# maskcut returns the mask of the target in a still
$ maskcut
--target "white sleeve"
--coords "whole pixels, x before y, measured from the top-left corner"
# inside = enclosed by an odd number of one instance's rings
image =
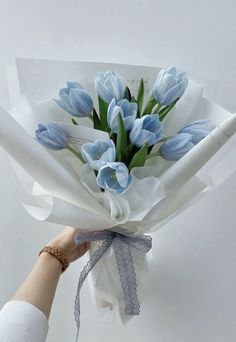
[[[48,321],[45,315],[37,308],[31,304],[27,302],[18,300],[12,300],[5,304],[0,313],[0,342],[30,342],[34,341],[41,342],[45,342],[47,335],[49,326]]]

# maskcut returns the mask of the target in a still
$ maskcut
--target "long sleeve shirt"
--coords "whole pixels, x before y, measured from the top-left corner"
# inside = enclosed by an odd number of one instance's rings
[[[49,327],[47,317],[37,308],[31,304],[27,302],[18,300],[12,300],[5,304],[0,312],[0,342],[45,342],[47,335]]]

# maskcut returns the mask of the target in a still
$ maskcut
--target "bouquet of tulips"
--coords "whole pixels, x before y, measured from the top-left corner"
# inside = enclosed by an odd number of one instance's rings
[[[68,149],[85,164],[93,169],[97,184],[102,191],[107,191],[118,194],[122,194],[128,189],[132,182],[131,169],[139,167],[143,167],[147,159],[158,156],[170,161],[178,160],[198,143],[213,129],[213,124],[208,120],[204,119],[191,122],[186,125],[173,136],[167,137],[164,132],[163,121],[185,92],[188,82],[186,75],[174,67],[169,67],[160,71],[149,98],[143,110],[144,94],[144,82],[141,78],[137,94],[133,95],[127,85],[125,88],[123,77],[114,71],[108,70],[104,73],[100,72],[95,80],[95,87],[98,95],[99,110],[94,109],[93,99],[78,81],[69,81],[66,88],[62,88],[59,93],[59,99],[54,100],[60,107],[73,117],[71,122],[75,125],[79,124],[75,118],[87,117],[91,119],[94,129],[101,130],[108,133],[107,139],[98,139],[93,142],[87,142],[82,145],[81,151],[71,144],[67,135],[56,123],[40,123],[36,132],[36,140],[47,148],[54,150]]]
[[[79,296],[82,285],[91,269],[98,306],[116,309],[123,321],[141,311],[136,289],[147,268],[147,259],[145,255],[151,248],[151,237],[144,234],[155,230],[220,184],[235,171],[235,162],[231,139],[236,129],[236,117],[202,96],[202,87],[187,77],[185,73],[173,67],[163,69],[98,63],[45,61],[19,59],[17,63],[21,103],[7,112],[1,107],[0,143],[17,163],[14,167],[20,180],[30,185],[29,199],[33,204],[24,204],[27,211],[36,219],[84,228],[83,234],[77,236],[76,244],[91,240],[90,258],[80,277],[75,304],[75,318],[79,328],[80,307]],[[58,89],[66,80],[67,88]],[[228,166],[227,173],[224,167],[226,161]]]

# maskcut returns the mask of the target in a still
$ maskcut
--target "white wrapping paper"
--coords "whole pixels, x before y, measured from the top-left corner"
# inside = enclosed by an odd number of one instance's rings
[[[214,131],[180,160],[175,163],[164,161],[159,157],[150,159],[145,167],[132,170],[134,181],[128,191],[122,196],[101,192],[96,183],[94,174],[88,166],[84,166],[75,158],[67,153],[47,151],[32,139],[38,122],[47,121],[60,121],[62,125],[70,123],[70,116],[61,110],[52,100],[68,80],[78,80],[95,97],[93,80],[97,72],[112,69],[124,75],[131,92],[136,93],[140,78],[144,78],[147,99],[160,68],[102,63],[50,61],[17,59],[17,68],[21,101],[18,101],[18,96],[10,95],[16,107],[10,111],[10,115],[0,107],[0,116],[2,124],[0,128],[0,143],[17,162],[14,166],[17,174],[22,182],[32,180],[29,202],[23,205],[31,215],[39,220],[74,226],[89,230],[99,230],[117,226],[136,232],[146,232],[154,230],[194,203],[228,178],[236,170],[235,138],[230,138],[235,131],[235,116],[203,97],[203,88],[191,79],[185,93],[176,106],[168,115],[165,121],[165,131],[167,135],[174,134],[188,122],[203,118],[210,119],[217,125],[228,119],[226,126]],[[113,309],[119,313],[123,321],[127,320],[123,313],[123,299],[118,274],[111,259],[112,251],[109,251],[94,269],[91,290],[94,289],[99,307]],[[146,258],[135,253],[134,259],[138,280],[148,270]],[[81,124],[89,125],[88,120],[82,119]],[[92,251],[97,247],[95,242],[92,247]],[[145,192],[149,195],[144,198]]]

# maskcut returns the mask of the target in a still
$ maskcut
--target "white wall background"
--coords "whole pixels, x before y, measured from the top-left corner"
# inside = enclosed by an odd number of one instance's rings
[[[221,1],[207,0],[122,0],[116,1],[96,0],[39,0],[0,0],[0,98],[7,99],[5,65],[14,61],[14,56],[52,58],[78,60],[90,60],[166,66],[173,64],[192,73],[197,73],[215,81],[215,91],[211,93],[211,98],[228,110],[236,111],[235,93],[236,89],[236,27],[235,20],[236,4],[234,0]],[[140,342],[155,340],[161,342],[236,342],[236,266],[236,232],[235,211],[236,175],[232,175],[229,180],[194,207],[184,213],[154,234],[152,274],[144,286],[147,294],[142,306],[142,314],[123,327],[119,322],[113,325],[101,321],[92,301],[86,284],[83,290],[81,342],[135,341]],[[24,212],[19,201],[21,190],[9,165],[5,153],[0,149],[0,305],[4,304],[12,295],[34,264],[39,249],[63,227],[36,222]],[[73,317],[73,303],[79,272],[84,260],[73,265],[62,277],[55,300],[50,322],[49,342],[73,341],[75,332]]]

